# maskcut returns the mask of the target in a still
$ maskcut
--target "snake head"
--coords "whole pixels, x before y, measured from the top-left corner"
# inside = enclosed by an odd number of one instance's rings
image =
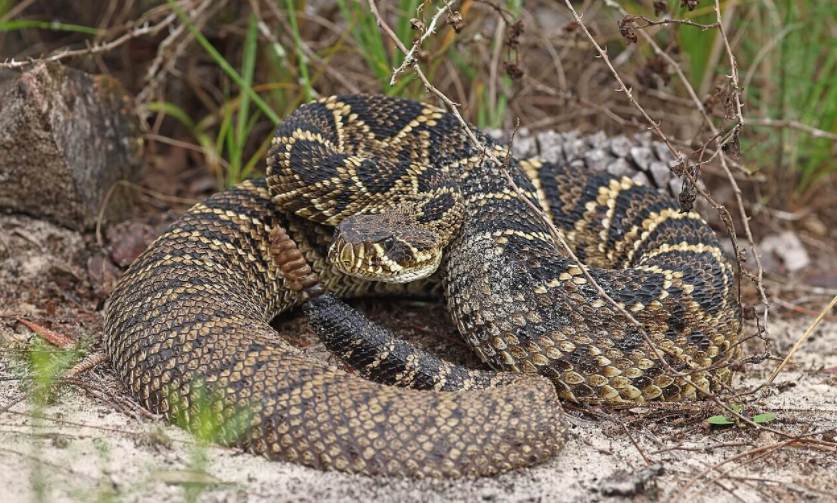
[[[328,253],[328,262],[342,273],[365,280],[395,283],[405,283],[424,278],[435,272],[441,262],[443,244],[438,234],[417,224],[406,214],[399,212],[381,214],[360,214],[351,216],[345,219],[337,226],[334,238]]]

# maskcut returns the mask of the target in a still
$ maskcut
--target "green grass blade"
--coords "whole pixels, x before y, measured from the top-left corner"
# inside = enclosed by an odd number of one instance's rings
[[[9,20],[7,21],[0,21],[0,32],[13,31],[27,29],[40,29],[54,31],[61,31],[79,33],[96,36],[100,32],[97,28],[74,24],[55,21],[31,20]]]
[[[310,101],[316,97],[316,93],[314,91],[310,81],[307,59],[302,49],[302,40],[299,32],[296,12],[293,0],[285,0],[286,8],[294,42],[300,76],[300,82],[303,87],[306,101]]]
[[[250,105],[250,95],[243,91],[240,96],[235,129],[230,128],[227,135],[227,146],[229,157],[229,167],[225,181],[227,186],[235,185],[241,181],[242,156],[247,142]],[[248,88],[252,89],[256,58],[258,51],[257,43],[258,27],[256,17],[251,13],[248,22],[248,26],[242,51],[242,64],[241,73],[244,85],[241,89]],[[231,114],[233,109],[231,107],[226,110]]]
[[[154,101],[145,105],[145,107],[149,112],[162,113],[175,119],[182,123],[190,132],[194,132],[197,128],[195,123],[183,109],[172,103],[163,101]]]
[[[167,0],[168,5],[173,9],[183,24],[187,27],[194,37],[220,68],[241,88],[243,92],[247,93],[255,105],[271,120],[274,125],[278,124],[281,120],[278,116],[262,98],[249,86],[245,82],[241,76],[194,25],[189,18],[177,4],[174,0]]]
[[[249,21],[243,49],[242,62],[242,76],[244,83],[248,88],[252,88],[255,68],[256,57],[258,52],[257,43],[257,33],[258,35],[257,19],[251,14]],[[248,119],[250,104],[250,98],[249,94],[245,92],[241,96],[237,121],[236,133],[238,141],[243,143]]]

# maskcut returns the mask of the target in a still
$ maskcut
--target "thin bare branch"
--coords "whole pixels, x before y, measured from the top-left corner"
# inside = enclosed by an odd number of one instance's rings
[[[785,128],[794,129],[806,133],[815,138],[819,138],[828,139],[833,141],[837,141],[837,133],[834,133],[820,129],[814,127],[795,120],[784,119],[758,118],[744,117],[744,124],[759,127]]]
[[[108,42],[98,43],[84,49],[71,50],[63,49],[51,55],[39,58],[20,60],[11,59],[0,63],[0,69],[17,69],[33,65],[39,63],[46,63],[55,62],[74,57],[87,56],[109,52],[135,38],[148,35],[154,35],[173,23],[178,18],[175,14],[171,13],[158,23],[154,24],[143,22],[119,37]]]
[[[823,308],[819,314],[794,344],[780,364],[776,367],[767,380],[765,385],[770,385],[790,360],[804,342],[813,332],[823,319],[837,304],[837,295],[835,295],[827,306]]]
[[[426,29],[414,42],[411,48],[407,51],[401,64],[394,70],[388,85],[392,86],[396,83],[399,75],[404,72],[407,68],[416,64],[416,52],[428,37],[435,33],[439,20],[446,12],[447,14],[455,0],[449,0],[439,7],[436,13],[431,20]]]
[[[635,24],[633,28],[642,29],[649,27],[672,24],[690,26],[698,28],[704,31],[719,27],[717,23],[705,24],[698,23],[690,20],[682,19],[665,18],[657,20],[650,19],[644,16],[632,15],[627,15],[630,19],[642,21],[645,24]]]

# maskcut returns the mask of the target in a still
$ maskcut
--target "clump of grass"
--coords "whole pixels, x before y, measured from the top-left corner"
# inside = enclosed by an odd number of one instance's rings
[[[753,86],[750,98],[756,107],[765,107],[771,117],[794,120],[827,131],[837,132],[837,38],[834,34],[837,27],[837,13],[831,0],[813,0],[802,4],[788,1],[779,3],[779,11],[783,18],[782,25],[794,27],[782,39],[776,55],[778,74],[774,82],[778,81],[778,96],[772,97],[759,92],[761,86]],[[792,171],[799,172],[797,190],[804,191],[824,175],[837,172],[832,140],[819,138],[787,129],[779,131],[778,152],[784,162]]]
[[[6,21],[0,21],[0,31],[11,31],[27,29],[39,29],[53,31],[60,31],[84,34],[94,36],[99,34],[99,30],[95,28],[71,23],[64,23],[57,21],[29,20],[8,20]],[[0,13],[9,10],[0,5]]]
[[[206,474],[209,464],[208,448],[210,444],[233,445],[245,434],[252,421],[252,413],[249,409],[235,406],[224,401],[223,397],[207,388],[202,382],[196,381],[191,384],[192,391],[188,399],[177,392],[171,392],[169,402],[172,406],[171,415],[175,424],[192,432],[197,442],[189,451],[189,470],[195,474]],[[186,501],[195,501],[211,482],[203,483],[200,478],[184,485]],[[205,477],[208,482],[212,477]]]
[[[388,84],[393,68],[399,64],[404,57],[397,51],[391,54],[385,45],[374,17],[368,8],[363,3],[350,0],[337,0],[343,20],[349,24],[351,33],[361,57],[365,60],[368,68],[379,82],[382,89],[391,94],[396,94],[399,89],[389,88]],[[407,0],[401,2],[400,16],[396,23],[396,33],[401,41],[409,45],[409,20],[415,11],[417,0]]]
[[[739,4],[733,16],[730,30],[738,44],[736,53],[741,75],[746,76],[744,94],[746,116],[771,119],[779,122],[794,121],[828,132],[837,132],[837,39],[833,36],[837,27],[837,14],[832,0],[812,0],[808,2],[785,1]],[[833,139],[817,137],[788,127],[761,128],[756,131],[748,126],[742,138],[742,148],[754,169],[770,169],[777,174],[777,191],[789,187],[799,193],[805,192],[824,176],[837,173]],[[705,94],[709,92],[713,80],[729,72],[726,61],[714,49],[719,42],[717,30],[702,31],[689,26],[681,26],[677,28],[678,45],[688,61],[686,68],[691,82]],[[674,17],[706,24],[714,22],[711,3],[706,3],[693,11],[688,11],[678,2],[670,3]]]
[[[55,385],[63,374],[75,363],[79,361],[86,351],[79,345],[66,349],[59,349],[44,342],[41,338],[37,338],[30,344],[28,353],[31,382],[31,386],[28,392],[32,416],[31,425],[34,432],[39,432],[44,425],[44,410],[54,397]],[[32,445],[32,464],[30,472],[30,483],[34,491],[36,501],[47,501],[47,492],[49,487],[48,472],[40,461],[41,446],[36,440]]]

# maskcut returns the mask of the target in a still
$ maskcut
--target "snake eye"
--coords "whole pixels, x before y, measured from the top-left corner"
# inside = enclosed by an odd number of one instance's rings
[[[380,242],[382,246],[383,246],[387,249],[391,249],[395,244],[395,240],[393,236],[388,236]]]

